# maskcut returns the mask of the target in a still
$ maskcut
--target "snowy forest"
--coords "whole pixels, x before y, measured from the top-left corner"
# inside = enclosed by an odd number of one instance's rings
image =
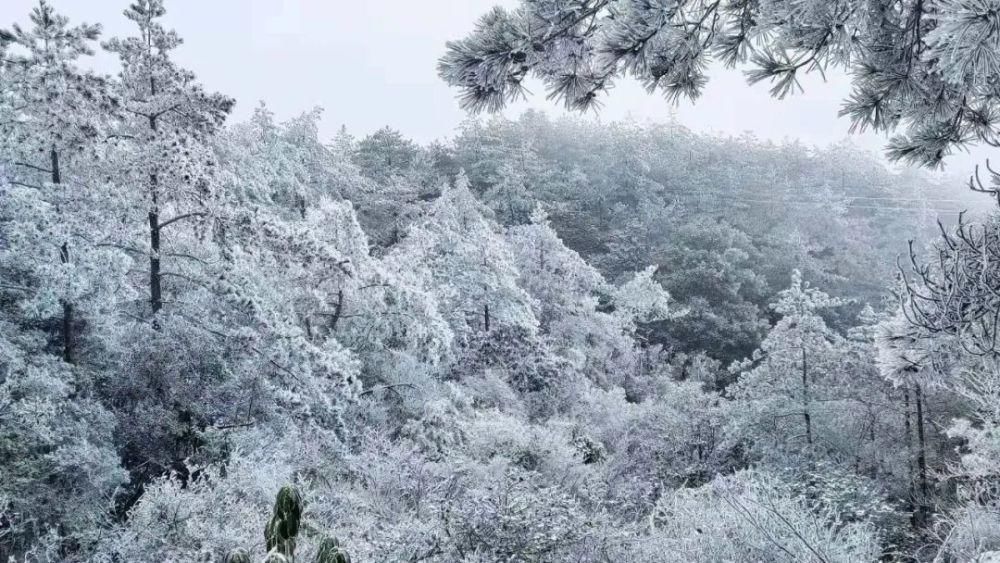
[[[528,0],[487,13],[462,39],[441,45],[440,75],[471,113],[449,139],[417,144],[389,125],[370,134],[321,136],[319,108],[285,121],[261,103],[245,121],[230,119],[236,100],[207,89],[172,57],[182,35],[164,26],[165,0],[122,1],[133,34],[107,38],[98,24],[68,20],[53,1],[39,0],[34,11],[0,30],[0,561],[20,562],[364,563],[369,562],[1000,562],[1000,171],[984,162],[964,183],[930,171],[967,145],[1000,146],[1000,0]],[[800,75],[847,68],[855,89],[842,111],[853,127],[892,134],[884,156],[846,142],[828,147],[695,132],[679,123],[602,122],[528,111],[513,119],[496,112],[526,93],[524,80],[541,80],[549,96],[574,110],[590,110],[622,78],[639,79],[654,95],[696,99],[714,61],[737,66],[779,98],[798,90]],[[99,50],[117,57],[117,75],[92,71],[88,59]]]

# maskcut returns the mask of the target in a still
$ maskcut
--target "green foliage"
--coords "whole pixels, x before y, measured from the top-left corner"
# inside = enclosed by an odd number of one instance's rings
[[[303,502],[301,495],[294,485],[285,485],[278,491],[272,515],[265,528],[265,546],[267,550],[266,563],[294,563],[297,537],[302,526]],[[340,546],[339,541],[333,537],[323,537],[316,551],[315,563],[351,563],[350,555]],[[251,559],[249,553],[243,549],[236,549],[231,551],[223,558],[222,563],[250,563]]]
[[[302,500],[297,488],[291,485],[285,485],[279,491],[275,504],[273,514],[265,529],[265,542],[268,552],[275,551],[290,558],[294,557],[294,552],[302,514]]]
[[[351,559],[349,554],[341,549],[339,542],[336,538],[324,537],[319,546],[314,563],[351,563]]]
[[[221,563],[251,563],[251,556],[245,549],[236,549],[226,554]]]

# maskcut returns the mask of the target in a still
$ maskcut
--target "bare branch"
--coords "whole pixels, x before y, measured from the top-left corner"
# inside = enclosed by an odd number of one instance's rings
[[[203,217],[208,214],[204,212],[191,212],[176,216],[172,218],[159,223],[158,228],[162,229],[171,224],[188,218],[195,217]]]

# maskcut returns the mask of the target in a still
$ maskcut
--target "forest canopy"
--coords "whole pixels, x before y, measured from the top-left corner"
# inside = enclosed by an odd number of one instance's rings
[[[1000,506],[997,497],[1000,371],[996,361],[997,221],[987,210],[993,201],[918,172],[887,168],[882,159],[847,143],[827,147],[698,134],[678,124],[603,123],[527,112],[518,118],[470,118],[446,141],[421,145],[389,126],[363,136],[320,137],[320,109],[280,120],[263,103],[242,123],[228,119],[236,100],[209,90],[171,57],[182,38],[164,26],[164,0],[139,0],[125,9],[133,34],[104,40],[100,26],[72,22],[41,0],[25,24],[0,31],[0,559],[17,561],[405,562],[714,561],[970,561],[1000,552]],[[583,23],[596,19],[623,42],[651,2],[527,2],[519,11],[491,13],[468,43],[452,44],[444,72],[460,52],[532,32],[547,8],[583,6],[585,18],[517,63],[557,80],[553,45],[592,45]],[[729,32],[692,31],[716,57],[732,36],[737,3],[746,10],[820,7],[816,2],[697,2],[685,15]],[[857,3],[839,1],[828,10],[795,12],[793,22],[872,24],[872,17],[839,12]],[[820,45],[801,45],[786,56],[813,53],[815,66],[847,48],[839,34]],[[121,72],[109,77],[88,69],[89,56],[100,48],[118,58]],[[643,73],[663,46],[622,64]],[[902,17],[894,11],[878,31],[889,33]]]

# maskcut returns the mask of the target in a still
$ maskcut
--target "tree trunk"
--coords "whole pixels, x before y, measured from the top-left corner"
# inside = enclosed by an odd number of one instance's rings
[[[917,462],[918,467],[922,500],[922,504],[926,505],[929,491],[926,456],[926,443],[924,417],[923,410],[923,398],[921,386],[918,383],[915,388],[916,415],[918,443]]]
[[[51,172],[51,179],[52,183],[57,184],[61,184],[61,173],[59,165],[58,154],[54,146],[50,148]]]
[[[490,313],[488,304],[484,304],[484,320],[485,332],[490,332]]]
[[[807,362],[806,348],[802,347],[802,399],[803,415],[805,426],[807,444],[812,447],[813,441],[811,422],[811,415],[809,409],[809,401],[810,403]]]
[[[926,458],[926,438],[924,420],[924,404],[922,390],[920,384],[914,384],[914,400],[916,411],[917,446],[916,459],[917,479],[919,483],[919,493],[913,492],[913,486],[911,480],[911,494],[915,501],[915,505],[911,521],[914,530],[921,530],[926,528],[930,514],[929,501],[929,491],[928,474]]]
[[[150,300],[152,311],[154,315],[162,309],[161,266],[160,257],[160,232],[158,218],[158,213],[155,211],[150,211],[148,217],[150,232],[150,275],[149,279],[150,287]]]
[[[74,308],[72,303],[67,298],[61,301],[62,309],[62,315],[61,338],[63,346],[63,359],[68,363],[75,364],[73,325],[74,315]],[[61,184],[61,173],[57,149],[53,145],[50,149],[51,183],[56,184]],[[62,264],[68,264],[70,260],[68,241],[64,241],[60,247],[60,260]]]
[[[909,490],[911,498],[914,496],[915,490],[914,485],[915,481],[913,463],[912,431],[909,387],[903,386],[904,417],[905,442],[907,453],[907,463]]]
[[[75,357],[73,327],[74,323],[74,308],[72,303],[68,300],[64,299],[62,302],[62,314],[63,312],[62,325],[63,359],[68,363],[75,364]],[[60,259],[63,264],[69,263],[69,254],[68,243],[64,242],[60,249]]]
[[[151,206],[148,217],[150,240],[150,270],[149,274],[150,294],[150,301],[153,318],[153,328],[159,330],[160,326],[156,318],[157,313],[161,310],[163,305],[161,281],[161,267],[160,250],[161,246],[160,235],[160,227],[158,209],[158,176],[155,170],[150,173],[150,186]],[[149,120],[150,129],[155,132],[157,128],[156,117],[150,115]],[[151,92],[156,95],[156,87],[155,80],[150,78]]]
[[[329,328],[331,333],[336,331],[337,324],[342,314],[343,307],[344,301],[343,293],[342,289],[338,289],[337,295],[338,299],[336,304],[335,309],[330,321]]]

